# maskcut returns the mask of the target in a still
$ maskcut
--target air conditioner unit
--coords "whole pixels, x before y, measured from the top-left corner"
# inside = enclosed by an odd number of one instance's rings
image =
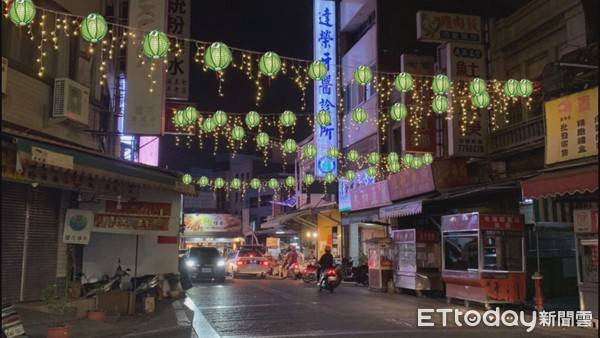
[[[68,78],[55,78],[54,89],[53,107],[52,118],[62,118],[85,125],[89,125],[89,89],[74,81]]]
[[[6,94],[6,84],[7,80],[8,64],[8,59],[2,57],[2,75],[1,82],[2,80],[1,86],[2,90],[2,94]]]

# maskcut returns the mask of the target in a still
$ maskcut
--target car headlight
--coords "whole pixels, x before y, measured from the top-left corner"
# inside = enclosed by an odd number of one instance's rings
[[[217,262],[217,266],[219,267],[223,267],[225,265],[225,261],[224,260],[220,260]]]
[[[192,260],[186,260],[185,263],[187,267],[193,267],[195,266],[195,262]]]

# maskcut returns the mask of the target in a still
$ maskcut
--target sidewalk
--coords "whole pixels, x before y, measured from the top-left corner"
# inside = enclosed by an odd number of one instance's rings
[[[57,316],[42,312],[27,304],[18,305],[18,311],[22,319],[27,337],[34,338],[46,337],[48,327],[56,323],[65,323],[71,327],[71,337],[84,338],[125,337],[140,337],[147,336],[166,337],[190,337],[192,333],[193,312],[183,305],[181,300],[167,300],[156,303],[156,312],[149,314],[139,314],[131,316],[107,316],[106,320],[102,322],[95,321],[84,318]]]

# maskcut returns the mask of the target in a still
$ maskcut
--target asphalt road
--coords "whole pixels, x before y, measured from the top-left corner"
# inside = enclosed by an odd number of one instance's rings
[[[531,333],[527,333],[524,327],[511,328],[459,327],[453,325],[453,319],[448,320],[452,326],[442,327],[439,319],[435,328],[417,327],[417,308],[444,308],[453,307],[465,311],[470,309],[459,305],[448,305],[440,299],[373,292],[364,287],[344,283],[332,295],[328,292],[318,292],[314,284],[305,284],[300,281],[283,280],[229,279],[224,284],[197,284],[189,290],[186,304],[195,310],[193,324],[199,338],[228,337],[397,337],[483,337],[588,337],[597,336],[597,331],[592,329],[570,328],[537,328]]]

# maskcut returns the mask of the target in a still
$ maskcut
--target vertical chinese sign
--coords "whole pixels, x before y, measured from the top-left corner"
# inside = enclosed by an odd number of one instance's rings
[[[546,164],[551,164],[564,161],[571,160],[598,155],[598,87],[587,90],[546,102],[545,107],[546,131],[546,143],[545,160]]]
[[[181,100],[185,101],[189,100],[189,87],[190,49],[189,42],[178,40],[177,42],[181,48],[182,53],[170,53],[168,65],[168,72],[166,84],[166,97],[170,100]],[[168,0],[168,8],[167,30],[168,34],[181,38],[189,38],[190,34],[191,7],[190,0]],[[176,48],[174,43],[173,48]]]
[[[314,59],[322,61],[325,65],[328,71],[326,76],[321,80],[314,82],[314,109],[315,119],[317,113],[321,111],[329,111],[332,120],[328,126],[315,126],[315,130],[314,135],[317,152],[315,164],[315,177],[321,177],[330,172],[337,176],[337,160],[329,158],[326,153],[329,147],[338,147],[337,122],[337,89],[336,84],[337,76],[336,53],[337,40],[336,35],[336,9],[335,2],[330,0],[314,0],[313,14],[314,20],[314,34],[313,38],[314,50]]]

